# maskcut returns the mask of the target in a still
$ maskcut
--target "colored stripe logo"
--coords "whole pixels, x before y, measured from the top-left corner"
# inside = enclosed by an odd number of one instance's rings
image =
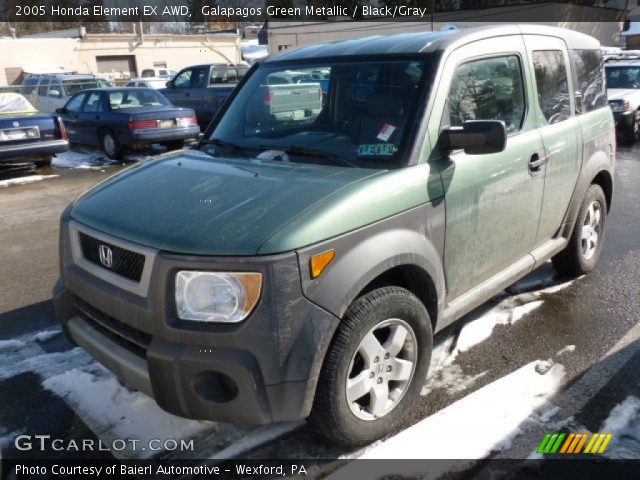
[[[576,454],[580,453],[589,454],[603,454],[612,438],[612,433],[562,433],[547,433],[537,448],[536,452],[542,454]]]

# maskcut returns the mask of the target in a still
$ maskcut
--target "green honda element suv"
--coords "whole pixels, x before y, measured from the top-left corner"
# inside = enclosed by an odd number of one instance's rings
[[[428,371],[434,334],[548,260],[563,274],[579,275],[593,270],[603,245],[605,221],[612,200],[615,141],[613,115],[607,103],[603,68],[598,41],[585,35],[552,27],[503,25],[464,30],[380,36],[300,48],[255,64],[218,113],[195,149],[171,153],[133,167],[86,192],[62,213],[60,233],[61,277],[54,290],[57,313],[68,338],[86,350],[128,385],[152,396],[164,410],[183,417],[256,424],[307,418],[322,437],[344,445],[360,445],[390,433],[413,407]]]

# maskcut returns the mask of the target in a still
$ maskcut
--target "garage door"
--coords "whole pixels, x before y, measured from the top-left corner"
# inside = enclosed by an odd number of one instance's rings
[[[134,77],[136,76],[136,64],[134,55],[125,55],[121,56],[97,56],[96,59],[98,71],[100,73],[120,73]]]

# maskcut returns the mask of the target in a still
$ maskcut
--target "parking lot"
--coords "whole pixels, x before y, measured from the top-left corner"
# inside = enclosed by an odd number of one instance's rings
[[[615,435],[605,455],[615,458],[640,457],[640,431],[637,413],[640,409],[640,328],[638,324],[640,303],[640,144],[630,147],[619,146],[614,201],[607,226],[605,247],[596,272],[574,280],[558,277],[547,264],[436,336],[435,354],[419,405],[393,436],[357,452],[343,451],[319,442],[303,422],[254,427],[186,420],[164,413],[145,395],[127,389],[79,348],[74,348],[60,334],[50,294],[58,275],[57,231],[59,215],[69,202],[96,183],[151,157],[140,153],[116,164],[93,150],[72,151],[55,160],[52,167],[36,171],[29,165],[0,172],[0,392],[0,448],[4,457],[31,458],[41,444],[34,442],[32,449],[17,449],[14,440],[19,435],[49,435],[65,446],[75,439],[90,439],[105,449],[57,450],[48,445],[36,456],[51,458],[149,458],[339,458],[526,458],[532,455],[544,434],[564,428],[572,431],[611,432]],[[116,439],[137,439],[122,446]]]

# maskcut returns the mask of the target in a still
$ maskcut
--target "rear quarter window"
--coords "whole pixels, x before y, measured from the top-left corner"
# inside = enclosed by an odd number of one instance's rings
[[[570,53],[573,66],[575,72],[574,79],[574,87],[576,99],[576,105],[575,109],[578,114],[589,112],[608,105],[607,98],[604,65],[601,51],[597,50],[571,50]]]

